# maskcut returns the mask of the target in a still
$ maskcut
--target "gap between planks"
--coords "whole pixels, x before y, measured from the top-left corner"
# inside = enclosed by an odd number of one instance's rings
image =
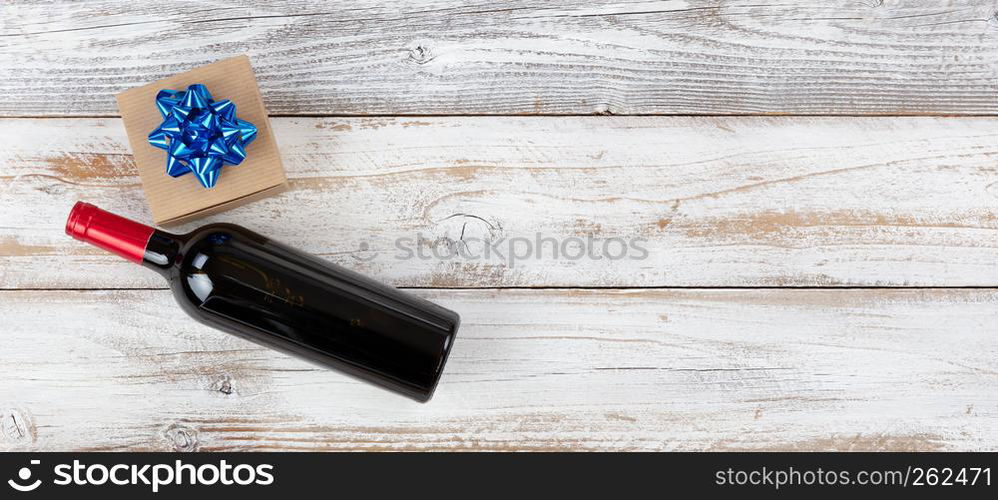
[[[997,117],[998,113],[939,113],[917,112],[908,113],[892,112],[861,114],[797,113],[766,112],[754,113],[749,112],[727,113],[648,113],[618,114],[610,112],[570,113],[525,113],[430,113],[360,114],[334,114],[330,113],[310,114],[268,114],[269,119],[284,118],[372,119],[413,118],[491,118],[514,117],[556,118],[607,117],[628,117],[641,118],[664,117],[701,117],[705,118],[762,117],[840,118],[847,119],[870,118],[915,118],[919,117],[934,118],[978,118]],[[121,114],[93,114],[91,115],[1,115],[0,120],[30,120],[101,119],[121,119]]]
[[[484,291],[519,290],[585,291],[589,290],[596,291],[685,290],[694,291],[698,290],[713,291],[736,290],[816,290],[839,291],[862,290],[998,290],[998,285],[972,286],[795,286],[791,285],[783,286],[544,286],[508,286],[504,287],[486,286],[449,286],[445,287],[423,286],[401,286],[393,287],[399,290],[420,290],[435,291],[458,290],[480,290]],[[169,290],[167,286],[161,287],[96,287],[84,288],[80,287],[70,288],[66,287],[34,288],[0,288],[0,294],[7,292],[32,291],[42,292],[77,291],[144,291]]]

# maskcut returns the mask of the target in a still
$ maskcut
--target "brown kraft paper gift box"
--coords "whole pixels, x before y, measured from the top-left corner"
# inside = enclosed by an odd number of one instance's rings
[[[248,57],[240,56],[204,66],[139,87],[126,90],[116,96],[145,194],[155,223],[159,225],[175,224],[225,210],[278,193],[286,189],[287,181],[271,126]],[[203,83],[215,100],[230,99],[236,106],[236,117],[253,123],[258,129],[257,137],[246,147],[247,155],[244,161],[238,165],[223,165],[216,185],[209,189],[202,187],[191,172],[174,179],[166,173],[167,152],[148,143],[148,136],[163,120],[155,104],[156,95],[162,89],[186,90],[188,85]]]

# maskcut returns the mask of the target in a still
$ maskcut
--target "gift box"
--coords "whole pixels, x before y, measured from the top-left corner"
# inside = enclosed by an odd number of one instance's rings
[[[248,57],[240,56],[204,66],[120,93],[117,99],[144,191],[156,225],[168,225],[223,211],[286,190],[287,181],[271,126]],[[199,157],[180,142],[195,144],[199,136],[212,138],[203,149],[216,157]],[[211,162],[210,174],[197,168]]]

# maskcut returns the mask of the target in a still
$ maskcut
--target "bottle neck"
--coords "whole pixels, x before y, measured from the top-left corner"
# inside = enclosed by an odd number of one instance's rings
[[[182,242],[177,236],[157,230],[151,227],[114,214],[87,203],[77,202],[69,214],[66,225],[66,233],[75,238],[116,254],[128,260],[162,272],[171,267],[179,253]]]
[[[155,270],[165,275],[168,274],[170,269],[177,263],[180,256],[181,246],[183,242],[179,236],[157,230],[154,230],[148,241],[143,257],[142,265]]]

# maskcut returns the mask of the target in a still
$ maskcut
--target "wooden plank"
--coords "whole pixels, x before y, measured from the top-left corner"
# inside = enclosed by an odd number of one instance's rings
[[[998,446],[998,394],[993,389],[998,369],[997,291],[991,290],[695,290],[673,291],[498,290],[421,290],[416,293],[461,312],[463,325],[435,399],[424,405],[204,327],[182,315],[168,291],[0,291],[4,354],[1,358],[2,450],[297,450],[302,449],[391,450],[991,450]]]
[[[467,118],[280,118],[273,122],[291,182],[290,192],[175,229],[180,232],[209,221],[231,221],[396,285],[423,287],[623,286],[998,286],[998,218],[995,197],[998,192],[998,118],[655,117]],[[65,236],[62,229],[69,207],[80,198],[144,222],[150,218],[118,119],[8,119],[0,127],[0,288],[94,288],[163,287],[160,277]],[[536,248],[536,234],[559,241],[557,259],[551,242],[528,258],[511,258],[510,241],[524,239]],[[597,260],[605,243],[613,258],[623,253],[615,237],[645,248],[647,257],[630,246],[625,258]],[[516,255],[526,255],[525,241],[514,243]],[[589,244],[593,255],[572,259]],[[415,253],[417,240],[421,241],[424,259]],[[499,253],[485,250],[498,241]]]
[[[735,114],[782,113],[805,114],[993,114],[998,112],[998,43],[995,4],[990,0],[947,2],[876,0],[828,2],[785,1],[777,4],[720,0],[542,2],[471,3],[453,0],[393,3],[363,0],[335,8],[317,0],[234,1],[211,8],[194,1],[137,4],[130,2],[20,2],[4,5],[0,36],[0,115],[16,116],[116,115],[114,93],[223,58],[245,53],[252,57],[268,109],[275,114]]]

